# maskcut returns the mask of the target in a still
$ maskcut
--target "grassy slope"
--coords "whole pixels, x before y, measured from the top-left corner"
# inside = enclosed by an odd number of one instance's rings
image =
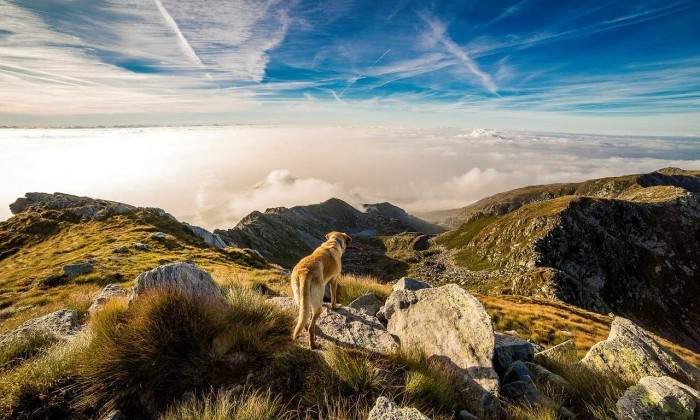
[[[250,273],[245,278],[250,279],[274,277],[274,272],[269,270],[254,270],[248,266],[245,254],[231,250],[228,252],[209,247],[177,222],[143,212],[114,216],[105,220],[74,224],[61,221],[59,231],[42,240],[27,244],[18,252],[0,261],[0,332],[10,329],[29,319],[66,307],[84,311],[104,285],[111,283],[120,283],[124,286],[130,286],[138,274],[166,263],[190,260],[212,273],[215,279],[222,283],[229,283],[242,273]],[[97,262],[95,272],[67,280],[62,280],[52,286],[42,284],[42,280],[52,275],[61,273],[64,265],[83,261],[93,257]],[[136,241],[152,247],[150,251],[139,251],[132,246]],[[151,234],[159,231],[169,233],[165,240],[151,239]],[[127,254],[117,254],[112,251],[122,247],[130,248]]]

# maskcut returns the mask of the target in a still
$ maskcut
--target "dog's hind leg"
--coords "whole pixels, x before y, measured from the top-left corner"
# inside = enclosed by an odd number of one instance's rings
[[[309,337],[309,345],[310,349],[316,349],[315,338],[315,325],[323,309],[322,305],[318,306],[314,305],[312,307],[312,314],[311,321],[308,327]]]

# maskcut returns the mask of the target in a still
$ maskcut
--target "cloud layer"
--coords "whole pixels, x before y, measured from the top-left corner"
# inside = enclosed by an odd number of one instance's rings
[[[314,126],[238,126],[233,127],[206,127],[50,130],[0,130],[0,178],[7,180],[0,189],[0,219],[10,216],[6,206],[27,191],[62,192],[111,199],[137,205],[162,207],[183,220],[209,228],[229,228],[252,211],[275,207],[319,203],[334,196],[355,204],[389,201],[414,213],[460,207],[497,192],[533,184],[579,181],[592,178],[646,172],[670,166],[700,170],[700,137],[635,137],[557,134],[533,132],[443,128],[438,129],[354,128]]]

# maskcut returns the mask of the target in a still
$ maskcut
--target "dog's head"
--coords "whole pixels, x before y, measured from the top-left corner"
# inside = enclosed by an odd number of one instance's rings
[[[348,235],[342,232],[332,231],[334,232],[327,233],[325,237],[327,241],[334,240],[338,241],[343,251],[349,246],[353,239]]]

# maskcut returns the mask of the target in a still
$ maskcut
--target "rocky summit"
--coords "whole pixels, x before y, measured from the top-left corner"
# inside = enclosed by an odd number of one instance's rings
[[[394,235],[404,232],[410,232],[419,235],[442,233],[445,229],[408,214],[403,210],[388,203],[362,205],[362,211],[339,199],[331,199],[319,204],[289,208],[281,207],[268,209],[264,212],[253,212],[243,219],[232,229],[214,231],[228,244],[235,247],[243,247],[255,249],[265,257],[284,266],[292,266],[301,258],[309,253],[325,240],[325,234],[331,231],[344,231],[356,240],[367,237],[376,237],[382,235]],[[379,245],[369,240],[364,243],[373,249]]]

